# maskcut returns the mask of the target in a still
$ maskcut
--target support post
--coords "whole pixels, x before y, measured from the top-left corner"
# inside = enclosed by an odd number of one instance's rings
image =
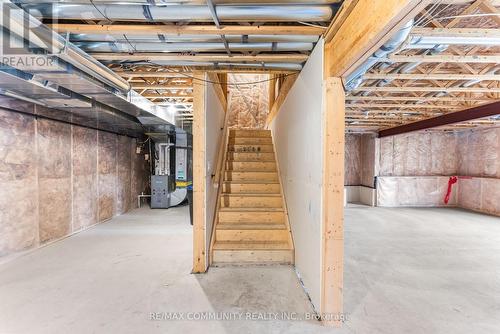
[[[345,125],[344,121],[345,113],[345,94],[341,79],[337,77],[329,77],[324,80],[324,103],[323,117],[324,131],[323,148],[324,152],[323,159],[323,185],[322,208],[323,227],[322,234],[322,265],[321,298],[320,312],[324,324],[338,327],[342,326],[343,298],[343,253],[344,243],[343,238],[344,204],[344,163]]]
[[[193,183],[193,266],[192,273],[202,273],[207,270],[206,257],[207,252],[206,247],[205,232],[206,226],[205,215],[205,188],[206,176],[205,127],[205,85],[199,84],[195,84],[193,88]],[[195,82],[202,82],[205,78],[205,73],[199,72],[194,73]]]

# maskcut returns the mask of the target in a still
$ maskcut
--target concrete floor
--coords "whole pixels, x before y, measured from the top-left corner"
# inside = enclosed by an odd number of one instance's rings
[[[369,333],[494,333],[500,327],[500,222],[498,218],[452,209],[388,209],[357,206],[346,209],[345,237],[346,241],[345,284],[345,312],[349,318],[341,330],[322,327],[315,320],[303,321],[215,321],[149,320],[153,311],[160,317],[169,312],[294,312],[301,315],[313,311],[291,267],[247,267],[211,268],[207,274],[190,275],[192,235],[186,207],[163,210],[139,209],[76,235],[0,265],[0,333],[197,333]]]

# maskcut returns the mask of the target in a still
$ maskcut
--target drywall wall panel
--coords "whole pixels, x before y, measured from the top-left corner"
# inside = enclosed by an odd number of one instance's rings
[[[36,131],[34,118],[26,115],[14,113],[0,109],[0,257],[15,252],[30,248],[38,243],[37,180]]]
[[[278,114],[270,125],[272,131],[288,213],[294,241],[295,251],[295,266],[314,305],[318,310],[320,305],[321,269],[321,262],[322,250],[321,246],[322,222],[321,210],[323,151],[322,97],[323,57],[323,41],[320,40],[308,60],[286,98]]]
[[[205,194],[206,204],[205,202],[206,228],[205,230],[206,234],[206,250],[210,249],[210,244],[217,199],[218,190],[217,185],[213,185],[213,178],[210,176],[215,174],[217,165],[218,154],[221,144],[224,124],[225,112],[212,84],[206,85],[205,98],[205,104],[206,108],[205,119],[205,136],[206,174],[207,176],[206,181]],[[208,264],[208,252],[206,252],[207,259]]]
[[[345,166],[345,186],[356,186],[361,184],[361,170],[360,172],[361,164],[361,136],[354,134],[346,134],[345,141],[345,158],[344,162]]]
[[[228,95],[229,127],[244,128],[264,128],[269,111],[269,85],[269,74],[247,74],[231,73],[227,76],[228,84]]]
[[[70,200],[72,191],[71,186],[71,125],[62,123],[58,123],[43,119],[37,120],[38,178],[38,204],[39,226],[40,242],[44,243],[51,240],[58,239],[70,233],[72,229],[71,224],[72,209]]]
[[[98,131],[98,192],[99,196],[98,207],[98,215],[99,221],[103,221],[112,218],[116,211],[116,176],[117,172],[116,165],[117,135],[110,133]]]
[[[449,177],[445,176],[419,176],[415,177],[377,177],[377,205],[385,207],[396,207],[400,206],[423,207],[446,206],[443,201],[447,191]],[[456,206],[457,202],[456,196],[457,190],[454,186],[448,206]]]
[[[77,231],[98,223],[97,199],[98,197],[97,182],[97,130],[80,127],[76,126],[72,126],[72,158],[73,190],[73,230]]]

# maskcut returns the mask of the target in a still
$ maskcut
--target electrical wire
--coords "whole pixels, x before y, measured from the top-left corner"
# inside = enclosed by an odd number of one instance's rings
[[[197,78],[195,77],[182,72],[176,71],[166,71],[164,72],[174,73],[199,81],[206,83],[216,84],[220,84],[230,86],[243,86],[254,85],[274,80],[278,79],[277,78],[273,78],[267,79],[251,82],[231,83],[226,81],[227,82],[209,80]],[[297,73],[290,73],[286,74],[280,75],[280,77],[285,78],[292,75],[297,75]]]
[[[107,20],[111,23],[114,22],[102,12],[95,4],[93,0],[89,0],[89,1],[96,10]]]

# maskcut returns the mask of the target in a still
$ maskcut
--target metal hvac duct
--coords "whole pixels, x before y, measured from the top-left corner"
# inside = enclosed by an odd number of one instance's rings
[[[398,48],[405,49],[429,49],[428,54],[438,54],[446,49],[450,45],[478,45],[491,46],[500,44],[500,38],[494,37],[458,37],[412,36],[408,38],[410,31],[413,26],[413,21],[410,21],[394,36],[352,73],[347,78],[345,87],[348,92],[358,87],[363,81],[363,75],[370,70],[373,66]],[[397,72],[402,73],[407,73],[416,67],[421,64],[417,62],[403,65],[399,68]],[[472,80],[462,84],[464,88],[479,82],[481,80]],[[390,80],[383,80],[379,82],[378,86],[382,86],[390,82]]]
[[[384,44],[369,58],[359,67],[352,73],[347,77],[345,87],[348,92],[356,88],[361,84],[363,80],[363,76],[370,68],[376,64],[382,59],[402,45],[407,38],[413,26],[413,19],[406,24],[392,37]]]
[[[123,4],[115,4],[111,5],[105,4],[69,4],[65,3],[37,4],[28,3],[21,6],[33,16],[57,19],[96,20],[129,21],[172,22],[185,21],[214,22],[208,5],[168,5],[160,6],[150,5],[146,6]],[[329,21],[333,15],[333,8],[328,5],[252,5],[219,5],[216,10],[220,22],[283,22],[290,21],[323,22]]]
[[[3,10],[8,10],[7,16],[8,22],[1,21],[1,25],[12,33],[20,37],[25,36],[25,29],[29,29],[30,34],[29,39],[30,44],[34,45],[58,57],[95,77],[114,88],[122,92],[126,92],[130,90],[130,85],[123,79],[96,60],[78,48],[44,25],[38,20],[30,15],[27,17],[29,22],[26,22],[26,15],[17,7],[7,0],[0,0],[0,4]]]
[[[80,43],[79,42],[74,44],[88,52],[172,52],[212,52],[225,51],[224,43],[136,43],[118,43],[108,42]],[[310,51],[314,47],[313,43],[298,43],[289,42],[285,43],[228,43],[228,46],[231,51]]]
[[[154,42],[158,43],[173,42],[188,42],[192,43],[203,42],[220,42],[221,38],[220,35],[175,35],[163,34],[160,36],[151,34],[147,35],[107,34],[97,34],[71,34],[70,39],[73,43],[80,42],[84,43],[89,42],[118,42],[123,43]],[[248,35],[244,38],[246,43],[279,42],[291,42],[316,43],[319,38],[317,35]],[[242,42],[242,35],[224,35],[227,42],[234,43],[238,43]]]

